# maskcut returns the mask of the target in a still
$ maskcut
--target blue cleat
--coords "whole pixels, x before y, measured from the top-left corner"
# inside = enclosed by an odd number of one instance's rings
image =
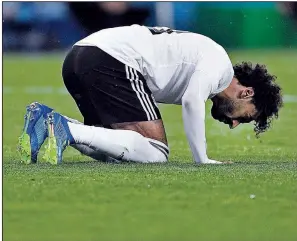
[[[45,121],[48,113],[54,110],[45,105],[41,104],[37,102],[33,102],[28,106],[26,108],[27,111],[25,115],[25,122],[22,133],[18,141],[18,147],[17,149],[20,154],[21,158],[21,162],[26,164],[35,163],[37,162],[38,153],[41,147],[48,135],[47,128]]]
[[[62,163],[62,155],[67,146],[71,144],[74,144],[74,139],[70,132],[68,125],[69,120],[63,116],[55,112],[50,112],[52,113],[49,113],[47,118],[48,141],[43,158],[45,161],[50,163],[54,165]]]

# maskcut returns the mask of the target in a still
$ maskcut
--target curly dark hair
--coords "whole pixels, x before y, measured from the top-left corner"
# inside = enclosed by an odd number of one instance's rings
[[[255,119],[255,126],[254,131],[256,132],[256,136],[259,137],[259,134],[265,131],[270,128],[273,118],[278,118],[278,114],[279,110],[283,105],[282,96],[282,92],[280,86],[275,83],[276,76],[270,75],[267,70],[265,65],[256,64],[254,67],[251,62],[243,62],[234,66],[234,74],[236,78],[237,78],[241,85],[248,87],[252,87],[254,91],[254,95],[252,101],[256,108],[257,112],[257,116]]]

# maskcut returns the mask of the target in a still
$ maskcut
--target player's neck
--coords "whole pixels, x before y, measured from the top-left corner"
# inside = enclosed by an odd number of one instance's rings
[[[221,97],[231,99],[235,98],[237,96],[240,86],[239,82],[237,78],[233,77],[233,78],[229,86],[217,95],[219,95]]]

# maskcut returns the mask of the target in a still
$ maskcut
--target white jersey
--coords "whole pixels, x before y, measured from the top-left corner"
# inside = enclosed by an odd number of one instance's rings
[[[205,101],[222,91],[230,85],[234,74],[232,64],[225,50],[219,45],[208,37],[202,35],[189,32],[181,32],[169,29],[164,27],[151,29],[157,34],[153,34],[148,27],[137,25],[127,26],[102,30],[91,35],[79,41],[74,45],[85,46],[96,46],[121,62],[139,71],[144,77],[156,101],[160,103],[177,104],[183,104],[183,116],[186,132],[194,157],[197,162],[207,162],[204,121],[205,111]]]

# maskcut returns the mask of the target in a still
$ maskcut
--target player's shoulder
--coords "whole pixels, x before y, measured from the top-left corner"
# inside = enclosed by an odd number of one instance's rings
[[[214,40],[209,37],[199,34],[198,35],[199,37],[203,39],[204,48],[202,48],[206,51],[208,51],[212,54],[214,54],[216,55],[218,60],[223,60],[227,61],[230,60],[230,59],[227,52],[224,47]]]
[[[217,70],[218,71],[223,71],[223,72],[227,70],[233,69],[232,65],[231,60],[225,48],[221,45],[212,39],[206,36],[199,34],[199,37],[204,39],[203,43],[202,52],[202,59],[206,62],[212,66],[212,68]]]
[[[98,35],[109,34],[128,34],[130,33],[135,34],[144,33],[148,34],[149,32],[147,28],[145,26],[136,24],[131,24],[133,25],[128,25],[113,27],[100,30],[94,33]]]

